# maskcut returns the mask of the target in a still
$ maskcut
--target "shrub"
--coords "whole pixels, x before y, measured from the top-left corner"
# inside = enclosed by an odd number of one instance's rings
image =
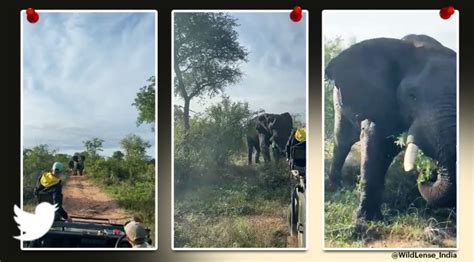
[[[180,123],[183,122],[175,118],[175,176],[178,181],[186,181],[190,173],[185,171],[195,168],[202,167],[210,168],[230,164],[233,157],[241,154],[245,147],[244,140],[247,128],[247,124],[251,115],[247,103],[233,102],[227,97],[223,97],[221,102],[207,109],[203,115],[196,115],[190,119],[190,128],[186,133]],[[182,115],[178,109],[176,109],[175,117],[178,118]]]

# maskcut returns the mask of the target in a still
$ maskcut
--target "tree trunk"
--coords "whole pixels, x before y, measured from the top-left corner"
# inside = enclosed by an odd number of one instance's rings
[[[189,121],[190,115],[189,117],[190,109],[190,99],[186,99],[185,97],[184,102],[183,116],[184,126],[184,131],[186,136],[190,128]]]
[[[185,155],[189,155],[190,150],[189,147],[189,132],[190,126],[189,121],[190,117],[189,112],[190,114],[190,99],[185,98],[184,101],[183,117],[184,125],[184,134],[182,143],[183,149],[183,151]]]

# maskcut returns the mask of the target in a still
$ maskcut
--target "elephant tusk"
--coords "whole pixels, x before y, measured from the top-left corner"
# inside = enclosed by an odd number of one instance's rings
[[[409,143],[406,150],[404,158],[404,169],[407,173],[408,172],[414,169],[416,157],[417,155],[418,147],[417,145],[413,143]]]
[[[333,99],[334,105],[338,107],[342,107],[343,106],[342,97],[341,93],[338,87],[336,86],[334,86],[333,91]]]

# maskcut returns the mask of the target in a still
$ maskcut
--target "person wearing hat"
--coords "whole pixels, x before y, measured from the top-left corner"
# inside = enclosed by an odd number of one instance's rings
[[[72,221],[68,214],[64,209],[62,205],[63,199],[62,190],[62,186],[60,177],[64,170],[65,169],[63,164],[59,162],[55,162],[52,167],[51,171],[43,173],[38,180],[37,185],[35,189],[35,194],[40,202],[46,201],[47,202],[51,202],[52,205],[56,204],[58,208],[56,212],[55,220],[60,220],[61,218],[69,222]]]
[[[132,245],[132,248],[149,248],[153,247],[147,242],[148,237],[148,233],[146,229],[143,225],[142,223],[135,221],[132,220],[124,226],[125,234],[130,245]]]

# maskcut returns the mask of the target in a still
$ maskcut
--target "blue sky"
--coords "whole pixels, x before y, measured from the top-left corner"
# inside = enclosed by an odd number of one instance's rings
[[[23,21],[23,143],[26,148],[41,144],[47,144],[60,152],[71,153],[84,149],[82,141],[97,137],[104,139],[104,155],[108,155],[119,148],[119,142],[126,134],[135,133],[153,145],[148,151],[149,156],[155,157],[155,134],[151,130],[150,125],[136,127],[137,110],[131,105],[140,87],[144,86],[148,78],[155,74],[155,13],[39,13],[40,17],[39,23],[33,24]]]
[[[372,11],[368,10],[345,10],[341,11],[337,10],[329,10],[323,12],[323,23],[324,37],[327,39],[333,39],[338,36],[348,40],[354,39],[358,42],[368,39],[380,37],[401,38],[409,34],[424,34],[433,37],[447,47],[452,49],[458,52],[458,33],[459,13],[457,12],[451,16],[448,20],[441,19],[439,15],[439,10],[413,10],[393,11],[387,10],[383,11],[377,10]]]
[[[298,24],[290,20],[289,13],[235,13],[229,13],[238,19],[237,23],[241,25],[235,28],[239,35],[239,41],[250,53],[248,58],[249,62],[240,65],[244,75],[242,81],[225,89],[225,93],[230,96],[232,101],[248,101],[251,110],[263,109],[268,112],[275,113],[288,112],[301,115],[304,122],[306,114],[306,14]],[[220,100],[220,96],[210,100],[206,98],[201,101],[195,99],[191,104],[191,110],[199,112]],[[182,105],[182,100],[176,98],[175,103]]]

